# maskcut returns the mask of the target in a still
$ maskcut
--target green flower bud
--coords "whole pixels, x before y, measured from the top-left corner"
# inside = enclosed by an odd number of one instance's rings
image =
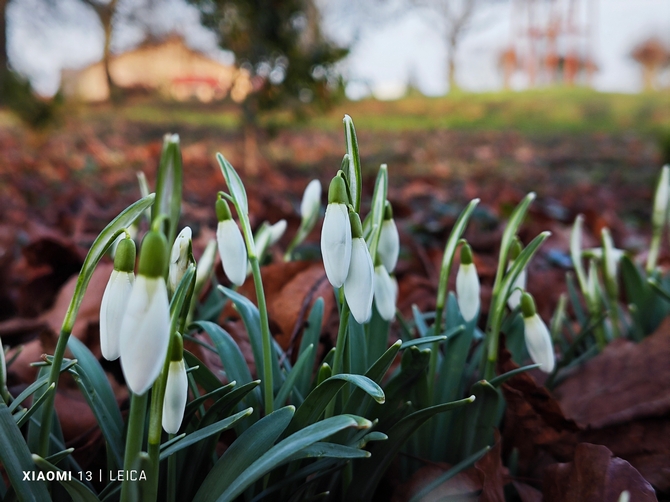
[[[117,246],[114,258],[114,270],[122,272],[134,272],[136,256],[136,247],[134,241],[128,238],[120,240]]]
[[[363,231],[361,221],[359,215],[351,209],[349,211],[349,216],[351,227],[351,232],[352,238],[363,238]]]
[[[524,292],[521,296],[520,304],[523,317],[528,318],[534,316],[536,313],[536,308],[534,300],[532,296],[528,293]]]
[[[473,259],[472,250],[468,243],[464,243],[461,248],[460,257],[460,263],[463,265],[469,265],[473,263]]]
[[[346,187],[346,183],[344,179],[339,176],[335,176],[331,181],[329,186],[328,199],[328,203],[330,204],[334,203],[339,204],[349,204]]]
[[[147,233],[142,242],[138,273],[146,277],[155,278],[164,276],[167,264],[168,254],[168,247],[166,238],[161,232],[152,230]]]
[[[217,221],[221,222],[223,221],[232,219],[232,215],[230,209],[226,200],[220,197],[216,202],[215,209],[217,217]]]

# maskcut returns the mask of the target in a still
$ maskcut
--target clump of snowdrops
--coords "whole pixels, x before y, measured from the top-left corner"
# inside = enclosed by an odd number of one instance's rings
[[[141,175],[140,184],[144,197],[121,212],[97,237],[86,258],[53,355],[40,362],[37,380],[17,397],[7,391],[4,351],[0,351],[0,456],[11,485],[0,484],[0,500],[131,500],[152,501],[307,500],[319,496],[334,500],[372,500],[386,470],[402,450],[401,473],[406,477],[421,464],[417,459],[450,461],[455,466],[422,490],[418,497],[477,461],[490,448],[502,407],[501,383],[515,373],[537,367],[546,372],[556,372],[552,340],[545,322],[538,316],[533,299],[525,290],[527,265],[549,233],[541,233],[524,248],[516,235],[534,195],[530,193],[513,212],[503,235],[489,316],[484,331],[479,329],[479,281],[472,249],[461,237],[479,201],[473,199],[461,213],[446,243],[434,314],[415,311],[408,321],[395,310],[398,288],[393,276],[401,244],[387,193],[388,167],[380,167],[368,215],[361,210],[362,177],[358,145],[352,119],[344,118],[346,152],[329,185],[321,241],[324,268],[338,304],[340,319],[336,347],[321,361],[315,360],[323,316],[323,299],[314,302],[293,364],[271,336],[260,265],[263,255],[285,232],[286,222],[265,223],[252,232],[246,190],[237,172],[223,156],[217,155],[225,186],[212,203],[218,222],[215,238],[196,263],[192,251],[190,227],[179,228],[183,174],[178,136],[166,135],[154,195]],[[94,473],[81,469],[65,445],[53,405],[60,374],[71,374],[93,411],[105,441],[107,469]],[[108,360],[119,359],[132,400],[125,424],[101,364],[82,343],[69,335],[94,269],[105,254],[114,251],[114,267],[100,309],[101,354]],[[283,258],[288,262],[321,217],[321,184],[315,180],[307,186],[300,208],[301,224]],[[246,326],[257,373],[253,377],[235,340],[216,322],[226,302],[231,302]],[[496,376],[499,339],[503,331],[513,343],[521,342],[535,364]],[[183,345],[188,339],[219,356],[225,374],[215,374]],[[217,252],[232,289],[217,284],[202,304],[199,298],[216,265]],[[446,290],[457,248],[461,247],[454,295]],[[250,278],[255,286],[256,304],[234,290]],[[215,448],[223,431],[233,431],[234,440],[221,456]],[[388,340],[392,323],[398,323],[401,340]],[[148,218],[148,229],[138,242],[141,218]],[[604,236],[604,263],[613,254]],[[24,472],[37,473],[35,481],[23,482]],[[105,488],[96,493],[91,475]]]

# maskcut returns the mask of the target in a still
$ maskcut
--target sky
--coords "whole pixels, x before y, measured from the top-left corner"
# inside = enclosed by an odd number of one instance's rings
[[[414,9],[410,9],[380,24],[373,17],[358,27],[358,38],[340,69],[349,82],[347,93],[352,98],[362,97],[370,92],[381,98],[391,98],[402,93],[409,81],[427,95],[440,95],[446,93],[446,48],[428,13]],[[59,0],[59,15],[54,17],[48,13],[33,14],[44,8],[43,0],[11,0],[8,9],[8,49],[11,63],[15,69],[29,77],[35,89],[43,95],[52,95],[58,89],[61,68],[79,68],[98,61],[102,54],[102,29],[94,13],[77,0]],[[594,79],[595,89],[610,92],[637,92],[642,88],[639,67],[628,55],[635,44],[652,35],[659,36],[670,46],[670,0],[593,0],[596,11],[591,24],[593,50],[599,70]],[[457,60],[458,82],[465,90],[482,91],[501,89],[502,78],[497,66],[498,53],[511,39],[512,2],[499,1],[480,5],[459,49]],[[197,11],[180,0],[160,0],[163,8],[152,19],[152,29],[161,32],[177,31],[184,35],[188,45],[225,62],[233,61],[233,55],[217,48],[216,36],[199,25]],[[321,0],[325,31],[333,40],[346,44],[352,40],[354,27],[333,8],[339,0]],[[113,39],[113,50],[120,51],[134,47],[142,41],[143,30],[126,26],[116,30]],[[521,74],[513,82],[513,88],[522,89],[527,85]]]

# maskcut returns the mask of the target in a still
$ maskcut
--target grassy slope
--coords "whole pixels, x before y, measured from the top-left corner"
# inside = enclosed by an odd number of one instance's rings
[[[325,114],[315,116],[308,122],[292,124],[286,116],[278,114],[264,118],[284,127],[314,127],[324,130],[339,129],[341,118],[345,112],[354,117],[358,128],[373,131],[392,131],[444,129],[475,130],[515,130],[526,134],[602,132],[615,134],[630,131],[646,134],[670,127],[670,92],[664,91],[647,94],[606,94],[584,89],[551,88],[532,91],[472,94],[464,93],[433,98],[417,95],[390,102],[382,102],[371,99],[355,102],[344,102]],[[120,113],[129,121],[156,125],[177,123],[223,130],[235,129],[239,121],[238,111],[230,105],[218,105],[160,104],[148,102],[138,102],[113,111],[105,108],[85,112],[85,117],[102,118],[108,113]]]

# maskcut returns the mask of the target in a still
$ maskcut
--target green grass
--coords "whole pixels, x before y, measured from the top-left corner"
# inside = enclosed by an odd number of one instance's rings
[[[667,128],[670,123],[670,93],[666,91],[642,94],[623,94],[601,93],[587,89],[549,88],[524,92],[462,93],[433,98],[417,95],[412,95],[396,101],[385,102],[369,99],[356,102],[343,102],[327,113],[315,115],[310,121],[293,122],[288,114],[279,112],[264,116],[261,121],[282,128],[316,128],[328,131],[340,128],[343,113],[353,115],[358,129],[370,131],[415,131],[441,129],[481,131],[486,130],[513,130],[526,134],[583,133],[588,132],[619,133],[629,131],[645,134],[653,133]],[[146,100],[128,104],[118,109],[103,108],[85,113],[92,118],[102,118],[110,113],[119,113],[122,118],[135,123],[158,125],[180,124],[229,131],[238,128],[240,117],[239,109],[231,104],[218,104],[212,105],[164,103]]]

